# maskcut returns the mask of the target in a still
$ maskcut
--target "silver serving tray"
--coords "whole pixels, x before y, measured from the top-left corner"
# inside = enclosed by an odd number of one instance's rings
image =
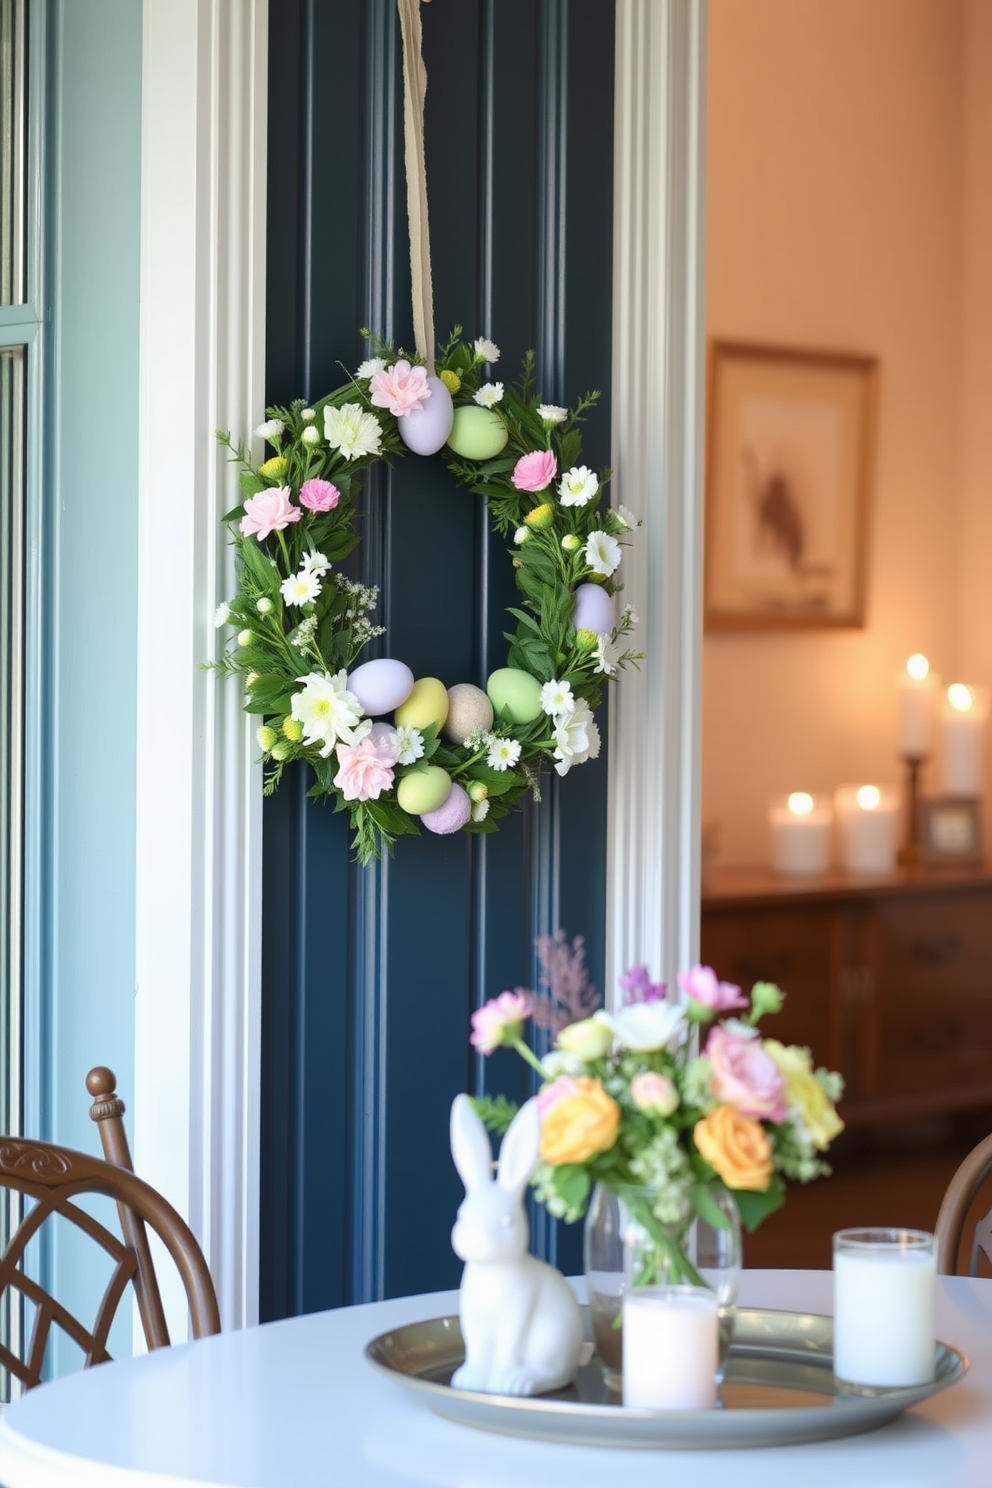
[[[907,1408],[961,1380],[969,1367],[967,1358],[951,1346],[937,1342],[934,1381],[923,1386],[890,1388],[841,1386],[832,1370],[833,1319],[822,1315],[744,1308],[738,1310],[718,1408],[710,1411],[654,1411],[624,1408],[606,1388],[598,1360],[594,1355],[581,1367],[575,1385],[554,1394],[525,1398],[452,1389],[449,1378],[465,1357],[458,1316],[443,1317],[390,1330],[368,1343],[365,1356],[388,1377],[416,1393],[434,1412],[456,1422],[494,1432],[574,1444],[631,1448],[739,1448],[810,1442],[867,1432],[886,1424]],[[587,1339],[592,1342],[588,1309],[584,1308]]]

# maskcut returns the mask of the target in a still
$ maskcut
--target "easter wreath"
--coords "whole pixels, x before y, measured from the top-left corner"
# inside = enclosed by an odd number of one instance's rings
[[[224,516],[236,548],[237,594],[218,609],[217,624],[235,628],[236,638],[213,666],[244,679],[246,712],[263,717],[256,734],[267,766],[265,793],[274,791],[288,762],[306,760],[316,775],[309,795],[330,798],[351,816],[357,858],[366,865],[404,833],[489,832],[529,788],[538,800],[541,768],[550,762],[560,776],[600,752],[595,713],[605,680],[642,654],[623,647],[636,622],[630,606],[614,611],[623,540],[638,523],[626,509],[600,506],[609,476],[581,464],[580,421],[599,395],[590,392],[571,410],[544,403],[534,390],[533,353],[527,353],[519,382],[507,386],[482,375],[499,358],[498,348],[486,339],[464,342],[459,327],[437,355],[435,376],[408,354],[380,340],[347,384],[313,403],[270,408],[256,432],[275,452],[260,465],[224,431],[217,436],[241,466],[242,503]],[[371,619],[379,594],[348,575],[340,565],[356,549],[355,502],[362,470],[406,451],[442,455],[458,481],[486,499],[495,532],[510,535],[519,603],[506,662],[480,686],[419,678],[398,658],[358,659],[383,629]]]

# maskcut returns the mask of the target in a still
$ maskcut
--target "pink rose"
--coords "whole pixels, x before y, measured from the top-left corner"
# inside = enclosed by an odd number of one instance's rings
[[[333,782],[341,791],[345,800],[376,800],[383,790],[387,790],[392,786],[394,778],[395,750],[387,743],[371,735],[354,744],[339,744],[335,747],[340,766]]]
[[[338,488],[328,481],[317,478],[311,478],[303,483],[300,489],[299,499],[302,506],[317,512],[326,512],[337,506],[340,495]]]
[[[471,1017],[472,1029],[470,1040],[473,1046],[486,1056],[506,1041],[520,1037],[523,1021],[530,1016],[533,1004],[531,995],[523,990],[511,992],[505,991],[474,1012]]]
[[[240,531],[245,536],[255,534],[260,542],[274,530],[282,530],[291,523],[300,520],[302,513],[299,508],[293,506],[290,500],[290,488],[286,487],[268,488],[247,499],[244,504],[245,515],[240,522]]]
[[[431,395],[427,382],[427,370],[422,366],[412,366],[407,360],[401,359],[394,364],[375,373],[370,380],[370,401],[374,406],[385,408],[397,417],[403,417],[412,412],[420,412]]]
[[[562,1099],[573,1095],[579,1092],[580,1088],[576,1080],[568,1075],[559,1075],[551,1084],[544,1087],[536,1096],[536,1102],[542,1118]]]
[[[786,1079],[765,1050],[756,1034],[752,1036],[731,1032],[723,1025],[715,1025],[710,1032],[704,1052],[714,1070],[712,1089],[718,1099],[736,1108],[741,1114],[780,1123],[788,1112],[785,1097]]]
[[[657,1072],[643,1071],[632,1078],[630,1087],[631,1095],[636,1105],[642,1110],[665,1117],[670,1116],[679,1105],[679,1095],[671,1079]]]
[[[678,985],[683,993],[701,1006],[715,1013],[747,1008],[747,999],[741,995],[741,988],[733,984],[718,981],[715,973],[711,967],[696,965],[689,973],[677,973]]]
[[[521,491],[536,492],[544,490],[553,480],[557,471],[557,460],[552,452],[544,450],[523,455],[517,462],[511,478],[513,486]]]

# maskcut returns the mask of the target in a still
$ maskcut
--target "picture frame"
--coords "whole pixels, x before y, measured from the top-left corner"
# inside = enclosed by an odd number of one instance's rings
[[[861,627],[865,624],[868,522],[874,451],[878,366],[874,357],[714,340],[709,346],[707,399],[704,620],[706,629],[777,630],[816,627]]]
[[[923,863],[928,866],[967,865],[981,863],[983,859],[981,804],[979,797],[946,796],[922,798],[917,802],[917,833]]]

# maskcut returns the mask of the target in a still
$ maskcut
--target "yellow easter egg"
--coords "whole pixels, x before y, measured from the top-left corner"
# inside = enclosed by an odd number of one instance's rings
[[[428,766],[424,769],[412,772],[400,779],[397,788],[397,802],[402,809],[412,815],[418,815],[436,810],[443,805],[451,791],[452,785],[451,778],[445,770],[438,766]]]
[[[492,410],[474,404],[460,407],[455,410],[451,432],[447,441],[448,447],[464,458],[482,461],[493,458],[502,452],[508,442],[508,432],[501,418]]]
[[[426,677],[417,680],[404,702],[395,709],[394,717],[397,725],[422,729],[431,724],[443,725],[448,715],[449,703],[447,690],[443,682],[433,677]]]
[[[505,708],[515,724],[524,725],[536,719],[542,712],[540,697],[542,685],[531,674],[515,668],[502,668],[491,674],[487,682],[486,690],[498,718]]]

